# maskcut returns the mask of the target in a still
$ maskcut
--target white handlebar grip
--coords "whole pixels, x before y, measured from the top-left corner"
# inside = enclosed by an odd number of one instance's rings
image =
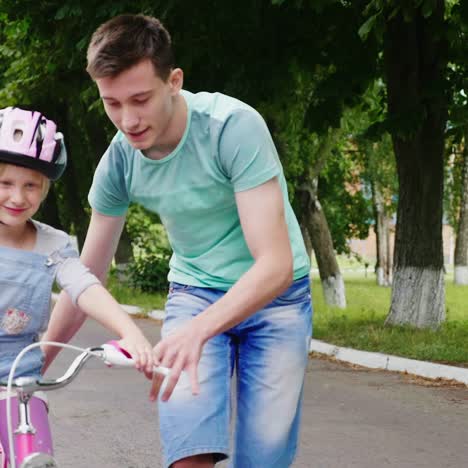
[[[108,365],[112,365],[129,367],[134,365],[134,360],[132,359],[127,351],[119,347],[117,343],[110,342],[100,346],[103,348],[104,354],[103,358]],[[170,369],[166,367],[160,366],[153,366],[153,373],[159,373],[165,376],[169,375]]]
[[[126,356],[121,350],[117,348],[112,344],[105,343],[102,347],[104,351],[104,359],[106,364],[110,365],[125,366],[129,367],[134,365],[134,362],[132,358]]]

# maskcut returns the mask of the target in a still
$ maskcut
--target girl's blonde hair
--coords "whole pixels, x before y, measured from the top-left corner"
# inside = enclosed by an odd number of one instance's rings
[[[46,176],[41,173],[37,171],[34,171],[41,176],[42,180],[42,200],[44,200],[47,196],[48,192],[50,188],[50,180]],[[13,165],[6,163],[0,162],[0,176],[1,176],[3,172],[4,172],[8,165]]]

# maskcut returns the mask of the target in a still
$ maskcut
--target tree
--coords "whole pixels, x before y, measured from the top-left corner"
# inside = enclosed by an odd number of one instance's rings
[[[305,239],[309,238],[316,257],[325,300],[327,304],[341,308],[346,308],[346,301],[345,284],[336,259],[334,244],[327,219],[318,196],[318,183],[319,175],[330,156],[336,131],[332,131],[326,137],[322,136],[316,149],[314,162],[302,176],[302,183],[296,189],[296,203],[301,206],[299,218]]]
[[[444,18],[445,5],[443,0],[425,1],[415,0],[407,2],[373,0],[369,5],[368,12],[373,14],[360,30],[364,37],[370,26],[383,37],[384,62],[388,101],[388,127],[392,138],[397,166],[399,185],[393,285],[390,311],[386,320],[386,324],[409,324],[419,327],[437,327],[445,318],[445,297],[442,243],[442,207],[444,135],[447,118],[446,74],[447,60],[447,26]]]
[[[296,68],[294,75],[294,92],[286,92],[275,100],[261,105],[260,109],[272,129],[276,144],[282,157],[291,200],[299,221],[308,253],[310,258],[313,249],[316,257],[326,304],[342,308],[346,307],[346,300],[344,282],[337,263],[334,245],[327,220],[318,198],[318,184],[319,176],[331,153],[331,149],[334,145],[336,130],[325,137],[310,132],[304,125],[305,113],[312,95],[312,90],[316,82],[310,74]]]
[[[389,134],[383,134],[378,141],[362,140],[360,147],[364,154],[365,162],[365,168],[362,175],[364,180],[369,184],[371,190],[375,225],[377,261],[375,267],[377,284],[381,286],[391,286],[393,276],[393,248],[391,240],[392,232],[392,221],[395,211],[396,205],[395,201],[398,190],[394,155]]]
[[[454,258],[455,268],[454,280],[456,284],[468,285],[468,152],[467,148],[468,134],[468,112],[467,108],[468,66],[468,0],[458,2],[451,2],[453,7],[450,12],[449,35],[450,51],[449,60],[449,71],[448,76],[450,87],[451,102],[449,107],[448,146],[450,148],[447,169],[447,186],[445,194],[447,218],[457,233]]]
[[[366,204],[362,203],[360,215],[361,222],[373,220],[376,237],[376,245],[377,261],[375,267],[377,283],[382,286],[390,286],[392,279],[393,251],[391,242],[392,224],[392,219],[396,209],[396,194],[398,190],[394,155],[389,134],[385,132],[382,124],[385,118],[386,107],[385,103],[386,97],[384,84],[381,79],[376,79],[370,85],[357,105],[345,111],[343,119],[342,131],[346,136],[344,151],[341,161],[352,161],[351,167],[356,174],[357,181],[353,184],[359,184]],[[363,238],[367,237],[367,225],[365,231],[361,229],[353,234],[353,238],[359,237]],[[365,232],[366,236],[358,236]]]
[[[299,99],[291,85],[302,71],[307,71],[315,88],[297,123],[314,138],[327,135],[339,126],[343,108],[358,100],[374,71],[375,41],[370,40],[364,45],[356,34],[364,1],[348,2],[325,0],[313,2],[276,2],[226,1],[220,9],[215,2],[102,1],[98,7],[90,0],[75,2],[34,2],[30,0],[0,0],[9,30],[6,41],[2,46],[7,58],[5,86],[0,92],[12,102],[27,101],[49,107],[51,112],[68,130],[73,166],[64,185],[58,184],[55,204],[58,208],[60,219],[66,229],[74,229],[81,240],[87,223],[86,196],[93,170],[111,131],[96,103],[97,95],[84,70],[84,52],[91,33],[100,23],[118,13],[140,11],[160,17],[172,33],[178,63],[188,74],[187,86],[192,90],[218,90],[234,95],[258,108],[265,104]],[[286,149],[281,155],[287,175],[301,169],[291,178],[290,191],[294,200],[296,186],[300,186],[309,168],[298,163],[299,153],[289,150],[294,137],[284,145]],[[15,37],[13,33],[18,27],[22,32],[21,38]],[[305,205],[298,209],[299,214],[306,209]],[[52,17],[54,35],[50,34]]]
[[[358,147],[364,158],[364,167],[361,175],[365,183],[370,187],[373,209],[377,259],[375,267],[377,284],[381,286],[388,286],[392,285],[393,269],[393,252],[391,240],[392,228],[392,219],[395,212],[395,199],[398,187],[394,162],[394,156],[389,135],[385,134],[377,141],[359,139],[360,143]]]
[[[465,133],[463,150],[461,186],[461,196],[460,209],[458,223],[454,262],[455,264],[454,278],[455,284],[464,285],[468,285],[468,125],[465,129]]]

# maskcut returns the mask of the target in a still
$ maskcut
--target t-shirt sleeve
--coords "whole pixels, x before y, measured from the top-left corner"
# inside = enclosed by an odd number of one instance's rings
[[[269,131],[262,117],[256,111],[247,109],[238,109],[229,116],[220,132],[218,154],[221,166],[233,185],[235,192],[247,190],[262,184],[280,174],[281,167],[276,149]]]
[[[121,216],[125,214],[130,202],[126,182],[129,176],[129,171],[123,151],[118,141],[113,141],[101,159],[94,174],[93,181],[88,196],[88,200],[92,208],[102,214],[110,216]]]
[[[78,253],[69,241],[64,247],[52,253],[49,257],[56,265],[56,280],[61,289],[65,290],[69,295],[74,305],[77,305],[77,301],[80,295],[89,287],[95,284],[100,284],[99,279],[94,275],[90,271],[86,266],[81,263]]]

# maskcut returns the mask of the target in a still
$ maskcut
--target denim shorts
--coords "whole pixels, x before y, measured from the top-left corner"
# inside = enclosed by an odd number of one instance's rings
[[[230,466],[237,468],[284,468],[290,466],[295,456],[298,440],[303,384],[312,330],[312,311],[309,277],[294,281],[288,290],[265,307],[228,331],[212,338],[204,346],[198,369],[200,394],[193,397],[188,376],[183,373],[170,399],[165,402],[159,401],[160,431],[166,468],[178,460],[194,455],[212,453],[217,461],[230,457],[231,403],[234,409],[234,448]],[[226,293],[220,290],[171,283],[166,308],[166,316],[161,335],[166,336],[200,313]],[[234,374],[235,378],[231,389],[231,378]]]

